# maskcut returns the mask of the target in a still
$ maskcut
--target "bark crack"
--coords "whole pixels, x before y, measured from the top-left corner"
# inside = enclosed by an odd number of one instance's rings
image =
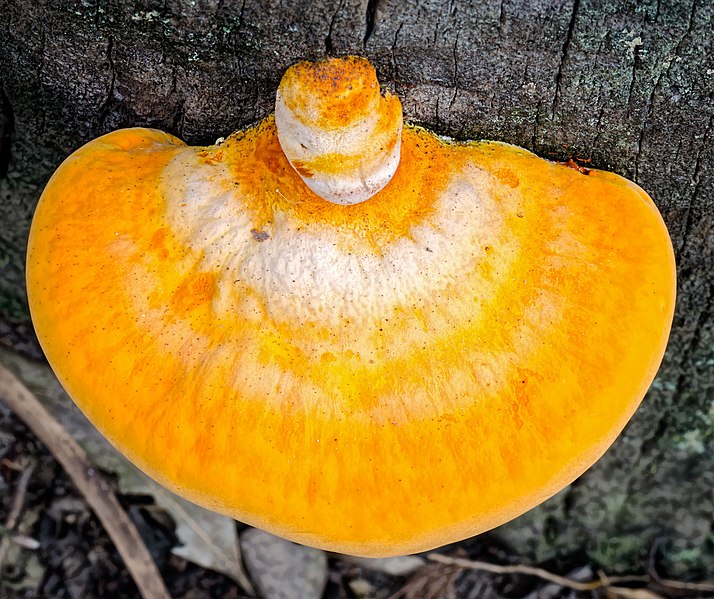
[[[638,45],[633,47],[633,62],[632,66],[630,82],[628,90],[627,110],[628,114],[631,112],[633,95],[635,85],[636,77],[636,72],[639,66],[640,62],[640,46]]]
[[[108,39],[106,56],[110,72],[110,77],[108,89],[106,96],[98,112],[98,120],[99,130],[103,129],[109,114],[111,102],[114,95],[116,80],[116,73],[113,54],[114,52],[114,37],[110,36]]]
[[[6,178],[9,169],[9,165],[11,157],[12,141],[12,135],[14,131],[15,120],[13,107],[6,94],[4,87],[0,87],[0,120],[0,179]]]
[[[373,34],[376,22],[376,14],[380,0],[368,0],[365,12],[365,33],[363,39],[363,48],[366,48],[368,42]]]
[[[398,66],[395,53],[395,49],[397,46],[399,36],[403,26],[403,23],[400,23],[395,32],[394,36],[390,50],[391,59],[393,67],[393,79],[395,83],[399,80],[399,75]]]
[[[685,40],[691,33],[693,29],[694,17],[696,10],[696,0],[693,0],[689,13],[688,21],[685,32],[682,35],[675,46],[673,52],[673,57],[668,57],[664,69],[660,71],[649,95],[645,112],[645,116],[642,122],[636,150],[634,176],[634,182],[639,183],[640,169],[640,164],[648,121],[652,114],[655,96],[661,85],[662,79],[665,74],[669,76],[672,63],[678,58],[682,46]]]
[[[100,29],[100,1],[102,0],[96,0],[94,8],[95,8],[94,15],[94,24],[96,29]]]
[[[334,27],[336,19],[343,7],[345,0],[340,0],[337,8],[333,14],[329,25],[328,32],[325,38],[325,48],[327,56],[332,56],[334,51],[334,47],[332,38],[332,34]]]
[[[454,87],[458,87],[458,74],[459,76],[458,67],[458,50],[459,34],[457,33],[452,50],[452,56],[454,65],[452,79]]]
[[[242,28],[244,21],[245,10],[246,0],[243,0],[240,8],[238,20],[238,29]]]
[[[560,60],[555,80],[555,89],[552,106],[551,107],[551,115],[554,115],[560,98],[561,83],[564,64],[566,61],[573,35],[576,19],[580,4],[580,0],[574,0],[565,40],[562,47]]]
[[[654,100],[657,90],[660,85],[663,74],[661,71],[648,97],[647,102],[644,119],[643,119],[637,143],[634,170],[634,182],[639,184],[640,167],[640,163],[648,120],[651,117]]]
[[[504,23],[505,23],[504,0],[500,0],[499,4],[498,23],[497,31],[498,33],[498,37],[501,38],[502,36]]]
[[[684,229],[681,243],[678,248],[680,255],[686,246],[687,242],[695,223],[695,210],[692,209],[698,198],[701,181],[701,155],[704,149],[708,147],[707,141],[714,125],[714,114],[709,119],[700,147],[698,148],[692,172],[692,180],[694,184],[691,195],[690,201],[688,205]]]
[[[169,97],[176,102],[174,110],[174,115],[172,121],[172,127],[171,131],[181,138],[184,119],[184,108],[186,100],[182,95],[178,93],[178,69],[176,65],[172,64],[172,72],[171,85]]]

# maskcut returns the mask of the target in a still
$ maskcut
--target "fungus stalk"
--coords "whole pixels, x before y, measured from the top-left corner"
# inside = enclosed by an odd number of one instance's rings
[[[396,171],[400,156],[402,125],[402,110],[399,98],[388,93],[382,96],[374,68],[366,59],[356,58],[334,59],[313,63],[304,62],[291,67],[283,77],[276,95],[275,121],[280,144],[291,165],[314,193],[330,202],[345,205],[355,204],[367,200],[387,185]]]

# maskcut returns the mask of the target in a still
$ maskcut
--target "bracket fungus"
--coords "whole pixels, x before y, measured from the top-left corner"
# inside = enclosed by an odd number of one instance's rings
[[[197,503],[298,542],[350,554],[384,556],[421,551],[474,535],[514,518],[569,484],[603,454],[629,420],[653,380],[666,346],[675,302],[675,265],[670,238],[655,204],[639,186],[615,174],[546,161],[523,149],[495,141],[457,143],[403,122],[399,98],[381,92],[372,66],[365,59],[350,57],[298,64],[287,71],[278,89],[275,115],[210,147],[190,147],[167,133],[139,128],[120,130],[91,141],[67,158],[48,183],[35,213],[29,240],[27,278],[32,319],[50,364],[74,401],[113,444],[156,480]]]

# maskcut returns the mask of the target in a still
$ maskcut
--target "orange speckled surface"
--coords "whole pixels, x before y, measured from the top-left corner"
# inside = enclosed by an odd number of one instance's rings
[[[373,199],[351,206],[332,205],[311,193],[280,151],[272,118],[216,147],[191,148],[165,134],[139,129],[119,131],[90,142],[65,161],[47,186],[34,217],[28,252],[28,293],[37,333],[51,365],[74,400],[104,434],[146,472],[187,498],[293,540],[345,553],[375,556],[421,551],[479,533],[514,517],[568,485],[607,449],[637,407],[658,369],[667,341],[675,297],[675,270],[671,243],[656,207],[640,187],[616,175],[591,169],[588,174],[540,159],[525,150],[499,143],[452,144],[414,127],[403,128],[401,163],[392,181]]]
[[[380,88],[374,68],[367,60],[357,57],[348,57],[343,59],[331,59],[315,62],[302,62],[295,65],[286,72],[281,82],[281,89],[286,105],[304,124],[336,129],[344,127],[366,116],[377,107],[381,99]],[[391,104],[400,104],[396,97],[389,96]]]

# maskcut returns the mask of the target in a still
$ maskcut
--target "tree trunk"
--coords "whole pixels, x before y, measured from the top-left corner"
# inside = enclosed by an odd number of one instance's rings
[[[672,235],[679,266],[679,300],[671,341],[661,372],[638,413],[619,440],[599,463],[560,495],[495,532],[531,561],[584,552],[609,571],[642,569],[655,539],[666,539],[658,554],[670,575],[714,576],[714,325],[711,312],[714,283],[714,4],[709,0],[497,0],[472,3],[333,0],[309,6],[287,1],[161,0],[0,0],[0,75],[2,82],[0,133],[0,309],[4,329],[17,346],[23,341],[21,324],[28,322],[23,279],[23,254],[32,212],[46,180],[64,157],[90,139],[122,126],[148,126],[163,129],[191,143],[206,143],[261,119],[272,110],[275,88],[284,69],[299,60],[352,53],[368,56],[376,66],[382,83],[401,96],[406,119],[459,139],[496,139],[523,146],[549,159],[572,158],[633,178],[654,198]]]

